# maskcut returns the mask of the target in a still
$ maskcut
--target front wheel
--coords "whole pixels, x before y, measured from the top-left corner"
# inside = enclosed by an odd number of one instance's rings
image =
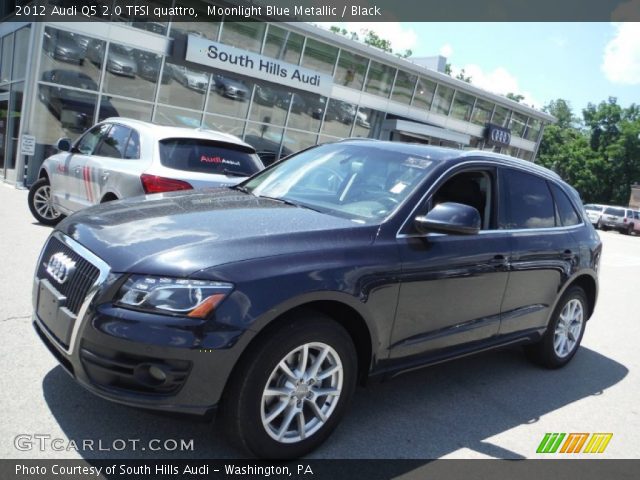
[[[31,212],[34,217],[38,222],[46,225],[53,226],[60,222],[65,216],[60,213],[55,207],[52,202],[51,189],[49,182],[47,178],[40,178],[30,188],[28,196],[28,205]]]
[[[328,317],[316,312],[309,311],[292,318],[290,322],[269,333],[245,356],[233,374],[223,400],[221,415],[230,436],[243,448],[256,456],[264,458],[294,458],[302,456],[316,448],[328,438],[344,413],[354,392],[357,373],[357,360],[352,340],[343,327]]]
[[[588,314],[588,304],[585,292],[581,287],[573,286],[566,291],[555,309],[544,336],[539,342],[525,347],[525,351],[529,359],[536,363],[548,368],[560,368],[567,364],[574,356],[580,344],[584,332]]]

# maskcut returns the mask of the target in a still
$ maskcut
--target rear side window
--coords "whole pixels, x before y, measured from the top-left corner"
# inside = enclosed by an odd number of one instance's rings
[[[186,138],[174,138],[160,141],[160,160],[162,165],[166,167],[186,171],[236,176],[249,176],[263,168],[254,150],[241,146],[202,139]]]
[[[127,145],[131,131],[129,128],[119,125],[113,125],[106,137],[102,141],[98,148],[96,155],[107,157],[120,159],[124,158],[125,149]]]
[[[560,187],[553,183],[549,183],[555,202],[561,225],[566,226],[578,225],[581,221],[572,204],[568,197]]]
[[[132,129],[129,139],[125,152],[125,157],[123,158],[130,159],[140,159],[140,141],[138,132]]]
[[[622,217],[624,217],[625,214],[624,209],[612,207],[607,207],[604,212],[604,214],[612,215]]]
[[[549,189],[545,180],[534,175],[514,170],[504,169],[501,174],[500,189],[499,228],[506,229],[526,229],[555,227],[555,220],[554,203]]]

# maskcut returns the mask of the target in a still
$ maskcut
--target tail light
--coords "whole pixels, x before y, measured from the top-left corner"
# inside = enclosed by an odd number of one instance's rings
[[[157,176],[155,175],[143,174],[140,176],[143,188],[146,194],[159,193],[172,191],[187,190],[193,189],[192,185],[187,182],[180,180]]]
[[[626,216],[623,220],[623,223],[627,223],[627,219]]]

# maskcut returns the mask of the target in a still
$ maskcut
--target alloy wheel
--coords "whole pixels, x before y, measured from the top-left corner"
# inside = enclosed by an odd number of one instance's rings
[[[36,190],[33,197],[33,204],[38,214],[47,220],[55,220],[61,215],[55,208],[52,203],[51,194],[51,189],[50,185],[46,184]]]
[[[579,340],[584,320],[584,310],[582,302],[574,297],[564,306],[560,314],[558,322],[556,326],[554,337],[554,351],[559,358],[564,358],[571,354],[576,347]]]
[[[273,370],[264,388],[261,401],[261,416],[263,427],[270,437],[281,443],[295,443],[305,440],[315,433],[325,424],[336,408],[343,387],[344,373],[342,362],[336,351],[328,345],[319,341],[302,345],[289,352]]]

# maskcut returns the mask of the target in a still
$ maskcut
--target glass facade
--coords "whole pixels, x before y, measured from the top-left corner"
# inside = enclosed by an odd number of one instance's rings
[[[55,150],[53,146],[60,137],[74,138],[95,122],[113,116],[123,116],[163,124],[196,127],[204,126],[236,135],[275,159],[315,144],[352,136],[379,138],[387,113],[369,106],[370,97],[358,94],[365,91],[394,105],[396,110],[404,108],[422,112],[419,122],[441,126],[443,116],[480,126],[490,122],[511,128],[514,138],[537,142],[544,125],[541,119],[518,112],[446,82],[413,72],[409,67],[395,68],[393,56],[386,62],[370,57],[356,48],[352,50],[287,26],[262,22],[134,22],[124,17],[115,19],[111,38],[96,38],[86,24],[69,24],[69,28],[39,23],[35,45],[42,45],[42,50],[31,54],[36,82],[35,87],[27,86],[26,94],[29,99],[29,129],[37,138],[36,165]],[[334,85],[342,87],[340,98],[334,98],[188,62],[171,54],[162,56],[168,37],[195,35],[332,76]],[[0,39],[0,92],[15,95],[11,108],[22,106],[22,91],[11,85],[24,80],[29,62],[17,61],[29,56],[31,34],[28,26]],[[156,43],[135,42],[128,34],[137,28],[157,39]],[[532,151],[510,147],[509,152],[522,158],[531,158]],[[472,136],[469,146],[484,148],[483,138]],[[158,6],[172,1],[158,0]]]

